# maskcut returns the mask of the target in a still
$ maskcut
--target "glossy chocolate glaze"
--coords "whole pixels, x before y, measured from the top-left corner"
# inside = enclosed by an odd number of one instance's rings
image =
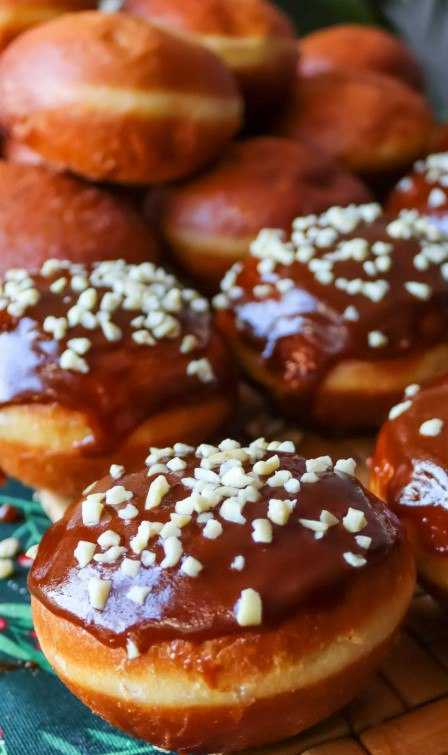
[[[196,457],[188,456],[186,470],[165,475],[172,487],[158,508],[145,511],[143,507],[150,480],[144,473],[130,475],[118,481],[135,494],[131,501],[139,508],[138,516],[126,525],[109,506],[105,506],[100,524],[89,528],[82,524],[79,505],[75,506],[45,534],[29,577],[30,591],[53,612],[83,627],[105,644],[122,647],[131,637],[140,649],[149,647],[152,643],[178,638],[200,640],[244,631],[235,619],[234,608],[242,590],[250,587],[258,591],[263,603],[263,625],[255,627],[257,631],[277,624],[292,615],[303,605],[313,601],[340,599],[345,586],[362,571],[385,559],[401,539],[401,530],[397,519],[353,477],[331,471],[321,474],[317,483],[304,483],[296,496],[287,493],[283,487],[262,486],[260,500],[244,507],[245,524],[233,523],[223,519],[215,508],[214,515],[223,525],[223,534],[215,540],[206,539],[195,517],[182,531],[183,556],[192,555],[201,561],[204,570],[195,578],[180,573],[180,564],[164,570],[159,565],[164,553],[157,537],[148,544],[157,554],[156,564],[148,568],[142,566],[136,578],[125,577],[119,568],[120,559],[112,565],[101,565],[92,561],[80,571],[72,553],[80,539],[94,542],[103,531],[111,529],[121,534],[121,545],[128,546],[142,519],[167,522],[176,502],[185,498],[191,491],[180,482],[183,476],[191,474],[200,461]],[[341,523],[329,529],[321,539],[315,539],[314,532],[299,524],[299,518],[318,519],[324,507],[340,518],[344,517],[350,506],[365,513],[367,524],[360,534],[373,538],[370,548],[364,551]],[[286,526],[273,525],[273,541],[267,544],[253,542],[251,521],[258,517],[266,517],[268,500],[273,497],[285,499],[296,497],[298,501]],[[103,611],[91,609],[87,595],[86,580],[93,576],[113,581],[110,596]],[[294,478],[300,478],[305,470],[305,460],[295,454],[279,452],[280,468],[290,470]],[[137,606],[125,595],[134,584],[151,586],[151,590],[143,606]],[[360,570],[350,566],[342,556],[347,550],[365,557],[366,563]],[[242,572],[229,567],[236,555],[244,555],[246,562]],[[108,477],[96,484],[94,492],[107,490],[114,482]],[[128,550],[127,557],[140,558]]]
[[[108,341],[101,328],[87,329],[79,325],[72,327],[61,341],[42,329],[47,316],[62,317],[79,297],[68,285],[61,295],[50,292],[50,285],[67,272],[61,270],[48,277],[37,274],[32,277],[41,300],[19,317],[12,316],[4,308],[0,313],[0,408],[11,405],[56,404],[84,414],[92,434],[83,439],[80,451],[86,454],[99,454],[119,444],[120,440],[153,414],[178,404],[195,403],[203,396],[212,395],[233,383],[226,353],[219,337],[212,330],[209,311],[195,312],[185,302],[177,316],[182,328],[177,338],[162,338],[150,346],[138,344],[132,339],[131,321],[142,312],[120,308],[113,313],[113,322],[122,329],[122,337],[116,341]],[[70,339],[87,337],[91,340],[91,347],[85,358],[90,366],[87,374],[60,368],[59,360]],[[193,375],[187,375],[187,366],[193,360],[208,357],[216,377],[206,384]],[[195,348],[188,355],[180,352],[181,340],[186,333],[194,335],[197,339]],[[99,299],[109,289],[98,287]]]
[[[363,262],[352,259],[336,261],[332,269],[334,281],[326,284],[319,282],[307,264],[297,261],[287,265],[277,264],[273,272],[260,272],[260,259],[253,256],[244,261],[234,281],[234,295],[227,291],[228,305],[218,312],[218,325],[231,342],[250,348],[261,363],[281,386],[281,393],[287,408],[299,404],[306,409],[312,396],[332,368],[345,360],[363,360],[367,361],[396,360],[419,353],[435,344],[446,341],[448,318],[448,282],[442,275],[440,264],[429,264],[426,270],[415,269],[414,258],[423,250],[420,238],[394,238],[386,231],[392,217],[380,216],[371,223],[361,222],[351,233],[338,234],[337,241],[315,251],[314,259],[322,260],[334,253],[337,245],[353,239],[365,239],[371,245],[378,241],[391,245],[391,269],[368,276],[363,265],[381,258],[370,253]],[[366,283],[382,280],[388,285],[388,292],[378,301],[360,293],[352,294],[335,286],[335,281],[341,278],[351,281],[359,279]],[[428,284],[431,288],[431,296],[425,300],[416,297],[403,286],[409,281]],[[379,331],[387,337],[387,342],[376,349],[369,344],[369,333]],[[257,295],[253,288],[261,284],[271,285],[270,292]],[[281,292],[275,286],[286,279],[291,282],[288,290]],[[357,320],[346,316],[347,308],[356,308]],[[446,241],[444,254],[448,255]]]
[[[389,196],[387,203],[387,209],[393,213],[397,213],[403,209],[416,209],[422,214],[429,217],[432,221],[444,234],[448,234],[448,153],[444,153],[447,158],[446,172],[442,173],[438,177],[429,175],[422,167],[401,179]],[[425,166],[424,160],[416,165]]]
[[[417,524],[419,541],[424,549],[448,557],[448,380],[444,378],[423,389],[413,398],[410,407],[395,419],[386,423],[381,432],[373,462],[373,474],[382,496],[404,522],[408,520]],[[420,433],[421,425],[431,419],[440,419],[443,423],[441,430],[436,436],[425,436]]]

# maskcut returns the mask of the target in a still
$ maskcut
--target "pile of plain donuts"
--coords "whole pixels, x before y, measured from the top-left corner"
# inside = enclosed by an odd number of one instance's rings
[[[390,33],[372,27],[340,26],[319,30],[298,41],[291,20],[267,0],[124,0],[120,12],[104,13],[90,0],[1,0],[0,12],[0,469],[36,490],[43,505],[60,518],[34,547],[29,583],[38,640],[58,676],[84,703],[111,723],[162,748],[191,752],[226,752],[273,743],[302,731],[350,701],[382,659],[407,610],[418,575],[438,601],[448,598],[448,157],[445,132],[425,98],[423,74],[411,51]],[[355,462],[370,453],[370,467]]]

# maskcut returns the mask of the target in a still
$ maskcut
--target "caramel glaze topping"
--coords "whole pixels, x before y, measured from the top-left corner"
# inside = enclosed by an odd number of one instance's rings
[[[153,413],[180,402],[197,401],[201,396],[221,390],[232,380],[221,340],[212,330],[208,303],[194,291],[182,287],[173,276],[150,263],[128,265],[121,261],[99,263],[89,268],[51,259],[36,274],[14,269],[6,273],[0,292],[0,405],[55,402],[68,408],[85,413],[92,431],[82,442],[82,452],[95,454],[114,447],[120,439]]]
[[[291,239],[287,242],[280,231],[263,230],[252,246],[250,258],[233,266],[222,282],[221,292],[215,299],[220,329],[232,340],[241,340],[252,347],[283,383],[284,391],[295,397],[298,391],[304,392],[305,402],[333,366],[345,359],[379,360],[402,357],[445,340],[448,318],[448,242],[437,229],[415,211],[405,211],[395,218],[384,216],[378,204],[345,207],[334,207],[319,216],[312,215],[294,220]]]
[[[419,543],[428,551],[448,556],[448,381],[444,378],[419,391],[418,386],[410,386],[404,400],[390,412],[392,419],[382,428],[373,462],[374,477],[378,480],[382,495],[403,521],[410,520],[418,525]]]
[[[398,520],[353,477],[354,460],[341,460],[334,465],[328,456],[306,461],[295,454],[292,442],[266,444],[261,438],[245,448],[228,439],[215,448],[204,444],[195,450],[178,443],[173,449],[151,449],[148,472],[110,477],[97,482],[86,494],[95,509],[93,518],[89,503],[75,506],[43,536],[29,579],[30,591],[53,612],[81,626],[105,644],[143,650],[156,642],[178,638],[197,640],[231,634],[253,626],[265,628],[282,621],[308,601],[339,599],[346,583],[387,556],[402,538]],[[74,554],[81,540],[90,545],[86,563],[80,566]],[[116,544],[109,564],[102,554],[111,542],[111,530]],[[98,509],[96,492],[109,490]],[[138,569],[137,575],[127,576],[129,568],[129,559]],[[103,597],[96,604],[98,584]]]
[[[415,163],[413,172],[399,181],[389,198],[387,205],[388,210],[393,213],[397,213],[403,209],[409,208],[415,208],[422,214],[429,217],[434,224],[444,233],[448,233],[448,153],[439,153],[430,155],[424,160],[420,160]]]

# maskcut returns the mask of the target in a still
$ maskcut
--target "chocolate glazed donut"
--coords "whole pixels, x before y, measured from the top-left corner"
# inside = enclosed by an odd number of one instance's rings
[[[130,469],[142,465],[148,445],[172,442],[178,432],[197,442],[217,430],[233,411],[234,395],[233,371],[225,346],[212,325],[208,302],[194,291],[181,286],[174,276],[148,262],[133,266],[117,260],[85,266],[51,259],[35,274],[18,269],[5,273],[0,303],[0,466],[11,476],[68,500],[78,495],[88,481],[103,474],[118,452]]]
[[[409,602],[414,584],[414,568],[397,519],[353,478],[354,461],[342,459],[334,465],[329,457],[306,460],[296,455],[291,442],[268,444],[259,439],[246,448],[228,438],[217,447],[204,444],[196,449],[178,443],[172,448],[152,449],[145,470],[129,476],[123,466],[111,467],[111,475],[86,489],[82,501],[45,534],[29,577],[35,625],[41,645],[56,672],[74,693],[108,721],[163,748],[196,752],[230,751],[265,744],[297,733],[347,702],[380,659]]]
[[[446,376],[423,389],[416,383],[408,386],[401,402],[392,408],[388,420],[381,430],[372,463],[370,486],[396,513],[405,525],[413,545],[420,577],[434,595],[448,605],[448,461],[447,444],[448,420],[448,380]]]
[[[448,316],[448,242],[433,225],[415,211],[405,211],[395,218],[382,214],[379,204],[334,208],[318,216],[314,215],[295,219],[290,240],[279,231],[263,230],[251,248],[251,256],[231,269],[221,283],[222,293],[215,298],[218,326],[232,347],[240,363],[252,380],[262,385],[285,415],[331,431],[354,430],[378,426],[409,383],[415,380],[423,383],[447,372],[448,356],[447,326]]]

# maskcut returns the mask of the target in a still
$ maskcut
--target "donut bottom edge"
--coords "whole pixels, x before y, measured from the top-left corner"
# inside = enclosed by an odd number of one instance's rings
[[[358,577],[356,585],[338,607],[320,611],[310,647],[310,616],[304,607],[290,620],[267,632],[238,633],[230,637],[196,643],[182,640],[160,643],[132,661],[127,660],[125,649],[105,646],[84,629],[50,611],[36,597],[32,598],[34,623],[40,644],[56,673],[72,692],[96,713],[118,728],[163,748],[193,752],[230,752],[275,742],[296,735],[348,703],[358,692],[367,678],[381,662],[408,607],[415,584],[414,568],[408,545],[405,541],[383,562]],[[201,670],[201,663],[210,657],[217,660],[218,678],[212,684]],[[291,625],[297,631],[291,652]]]

